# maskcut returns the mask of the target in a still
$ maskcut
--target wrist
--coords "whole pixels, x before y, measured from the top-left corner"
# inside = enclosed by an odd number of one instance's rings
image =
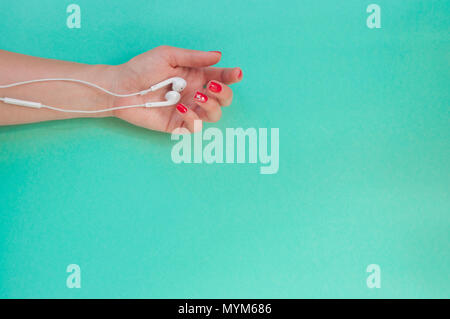
[[[95,84],[112,92],[116,92],[118,68],[110,65],[92,65],[27,56],[8,52],[0,51],[0,67],[6,71],[1,74],[0,83],[12,83],[36,79],[61,78],[66,78],[82,80]],[[112,107],[115,101],[114,97],[107,94],[95,88],[78,83],[63,81],[52,81],[12,87],[1,90],[1,96],[40,103],[58,108],[69,110],[102,110]],[[89,113],[71,113],[43,108],[39,110],[7,104],[0,102],[0,125],[7,125],[73,118],[78,117],[98,117],[113,116],[113,112]]]
[[[117,76],[118,70],[117,66],[109,65],[86,65],[87,69],[82,71],[84,76],[81,78],[95,84],[112,92],[116,92],[117,88]],[[89,102],[86,104],[89,110],[98,110],[112,108],[115,104],[116,97],[94,88],[88,87],[86,92]],[[89,115],[89,117],[94,117],[98,118],[103,117],[109,117],[114,116],[113,111],[109,111],[105,112],[95,113]]]

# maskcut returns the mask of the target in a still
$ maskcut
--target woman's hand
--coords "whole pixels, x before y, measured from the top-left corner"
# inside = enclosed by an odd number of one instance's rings
[[[84,80],[98,85],[116,93],[126,94],[144,90],[159,82],[175,76],[184,78],[187,82],[187,86],[181,93],[180,105],[175,106],[152,108],[139,107],[119,110],[112,112],[90,113],[68,113],[44,108],[37,109],[7,104],[0,101],[0,125],[11,125],[80,117],[94,117],[115,116],[136,125],[157,131],[171,132],[177,128],[186,128],[191,132],[201,129],[201,124],[194,127],[194,120],[217,122],[221,116],[221,106],[230,105],[232,98],[232,90],[226,85],[238,82],[242,79],[242,71],[238,68],[215,68],[210,66],[218,63],[221,57],[221,52],[206,52],[161,46],[138,56],[126,63],[118,66],[100,65],[92,65],[41,58],[0,50],[0,85],[35,79],[56,78],[66,78]],[[112,97],[97,89],[78,83],[63,81],[51,81],[0,89],[0,96],[38,102],[51,106],[69,110],[77,110],[96,111],[113,107],[140,104],[153,101],[163,101],[170,86],[145,95],[126,98]]]
[[[242,79],[242,72],[240,68],[217,68],[209,66],[218,63],[221,58],[221,52],[207,52],[184,49],[166,46],[160,46],[136,57],[124,64],[114,67],[111,87],[114,92],[125,93],[140,91],[166,79],[177,76],[184,78],[187,82],[187,86],[181,93],[181,99],[178,105],[166,107],[147,108],[141,107],[114,111],[113,115],[135,125],[158,131],[171,132],[177,128],[186,128],[191,132],[201,129],[201,125],[194,126],[194,120],[200,120],[210,122],[216,122],[220,119],[222,112],[221,107],[230,105],[233,97],[232,89],[227,85],[238,82]],[[118,106],[141,104],[152,101],[163,101],[165,93],[172,88],[167,85],[167,89],[163,89],[140,96],[124,98],[114,98],[111,105]]]

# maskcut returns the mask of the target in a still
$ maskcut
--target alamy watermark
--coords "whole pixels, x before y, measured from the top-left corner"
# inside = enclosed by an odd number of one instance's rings
[[[377,4],[371,4],[367,6],[366,12],[371,14],[367,17],[366,23],[368,28],[373,29],[377,29],[381,28],[381,9],[379,5]]]
[[[75,4],[71,4],[67,6],[66,11],[69,15],[66,20],[66,24],[69,29],[77,29],[81,28],[81,9],[79,5]]]
[[[379,265],[377,264],[369,264],[366,269],[366,272],[370,273],[366,280],[366,284],[368,288],[372,289],[373,288],[381,288],[381,269]]]
[[[193,134],[188,134],[187,129],[180,128],[173,131],[170,139],[180,141],[172,147],[171,157],[174,163],[205,163],[209,164],[216,163],[225,163],[229,164],[238,163],[249,163],[253,164],[260,163],[260,174],[276,174],[279,169],[279,128],[270,128],[270,150],[269,152],[268,141],[269,137],[267,128],[248,128],[244,130],[243,128],[226,128],[225,133],[217,128],[209,128],[205,130],[194,130],[198,132]],[[201,128],[201,121],[196,120],[193,127]]]
[[[81,269],[79,265],[75,264],[69,264],[66,269],[66,272],[71,274],[67,277],[66,282],[67,289],[68,288],[81,288]]]

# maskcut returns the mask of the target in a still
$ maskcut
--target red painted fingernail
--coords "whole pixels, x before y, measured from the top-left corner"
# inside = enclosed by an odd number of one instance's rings
[[[239,79],[242,78],[243,74],[242,70],[240,68],[239,70],[238,77]]]
[[[178,111],[183,114],[187,112],[187,109],[183,104],[179,103],[176,108],[177,108]]]
[[[221,55],[223,53],[220,51],[208,51],[210,52],[217,53]]]
[[[194,97],[194,101],[195,100],[199,102],[204,103],[208,101],[208,97],[204,94],[200,92],[197,91]]]
[[[222,88],[222,87],[219,83],[212,81],[211,81],[208,87],[209,90],[213,92],[217,93],[221,92]]]

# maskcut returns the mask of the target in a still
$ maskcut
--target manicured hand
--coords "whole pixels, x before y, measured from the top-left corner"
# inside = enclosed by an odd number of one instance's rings
[[[184,78],[187,82],[187,86],[181,93],[181,99],[178,105],[158,108],[134,108],[114,111],[113,115],[133,124],[157,131],[170,132],[177,128],[187,128],[190,132],[194,132],[194,120],[200,120],[210,122],[217,122],[221,117],[223,106],[228,106],[232,103],[233,94],[229,85],[238,82],[242,79],[242,72],[240,68],[219,68],[211,66],[219,62],[221,58],[221,53],[216,51],[208,52],[191,50],[165,46],[160,46],[136,57],[126,63],[116,67],[111,86],[115,92],[125,93],[140,91],[166,79],[177,76]],[[162,89],[145,95],[126,98],[114,98],[113,106],[118,106],[140,104],[151,101],[163,101],[165,93],[172,88],[168,85],[167,89]],[[202,127],[197,125],[197,130]]]

